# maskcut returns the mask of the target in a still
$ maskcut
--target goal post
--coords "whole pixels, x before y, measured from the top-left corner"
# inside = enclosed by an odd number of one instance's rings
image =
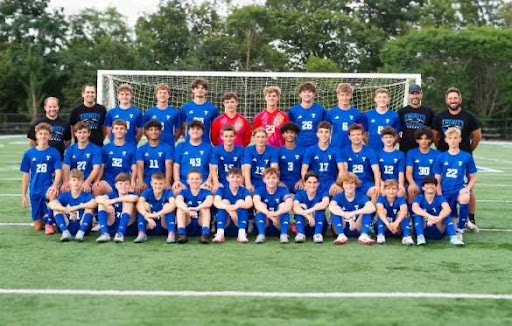
[[[296,88],[303,82],[310,82],[316,85],[317,91],[315,100],[327,109],[337,106],[336,88],[339,83],[350,83],[354,88],[353,105],[357,107],[364,112],[370,110],[374,105],[373,99],[375,90],[379,88],[385,88],[389,90],[391,95],[390,109],[396,110],[408,104],[407,96],[409,85],[415,83],[421,85],[421,74],[342,73],[299,73],[277,72],[232,72],[210,71],[141,71],[119,70],[99,70],[97,77],[97,87],[98,103],[105,105],[109,109],[115,107],[117,103],[116,89],[120,84],[127,83],[133,87],[134,91],[133,104],[143,110],[155,105],[154,91],[157,84],[162,83],[169,85],[171,92],[170,104],[178,108],[192,99],[192,95],[190,86],[193,80],[200,77],[206,79],[209,85],[207,99],[215,104],[223,112],[222,101],[224,93],[229,91],[236,92],[239,98],[239,112],[251,119],[265,107],[263,91],[266,86],[280,86],[281,92],[280,107],[285,111],[300,101]]]

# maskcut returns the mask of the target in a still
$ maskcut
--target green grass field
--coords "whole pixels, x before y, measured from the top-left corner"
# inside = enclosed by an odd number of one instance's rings
[[[0,257],[0,325],[283,325],[434,325],[512,325],[512,222],[510,218],[512,207],[512,144],[483,144],[475,154],[479,170],[477,186],[478,203],[477,222],[484,230],[479,233],[465,233],[466,248],[456,248],[449,245],[447,240],[429,243],[427,247],[405,247],[395,240],[383,246],[366,247],[357,245],[353,239],[348,246],[336,247],[330,244],[330,237],[322,246],[311,243],[282,245],[275,239],[263,245],[250,244],[243,246],[232,240],[223,245],[201,245],[194,240],[185,246],[165,245],[165,238],[150,238],[149,243],[138,245],[131,243],[97,245],[94,233],[83,243],[59,243],[57,235],[50,237],[34,232],[31,226],[11,223],[30,223],[29,212],[21,209],[19,160],[26,149],[25,137],[0,139]],[[153,292],[143,295],[116,296],[99,293],[93,296],[84,294],[5,294],[5,289],[47,289],[144,291],[231,291],[268,293],[272,292],[317,293],[455,293],[508,295],[506,299],[400,298],[317,298],[296,296],[288,298],[226,296],[158,296]]]

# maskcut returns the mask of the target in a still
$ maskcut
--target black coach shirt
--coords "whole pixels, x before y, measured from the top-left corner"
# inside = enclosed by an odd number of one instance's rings
[[[460,144],[460,149],[469,153],[471,153],[471,135],[473,131],[480,129],[480,125],[479,122],[473,114],[467,111],[462,110],[456,115],[451,114],[448,109],[434,116],[433,124],[432,128],[440,133],[440,142],[439,140],[438,150],[443,151],[449,150],[444,138],[444,132],[450,127],[457,127],[461,129],[462,135],[462,140]]]
[[[62,159],[65,149],[65,141],[71,141],[71,135],[70,126],[68,122],[64,120],[59,117],[53,121],[46,117],[39,120],[32,124],[26,137],[36,142],[35,127],[40,123],[48,123],[52,128],[52,134],[49,143],[50,146],[56,148],[60,153]]]
[[[410,150],[419,147],[417,143],[414,136],[415,131],[424,127],[431,128],[433,121],[434,117],[434,113],[432,109],[428,107],[422,106],[418,108],[412,108],[409,104],[408,106],[401,108],[398,112],[402,129],[402,137],[400,143],[400,150],[406,153]]]
[[[88,124],[91,128],[91,132],[90,141],[96,145],[102,147],[104,138],[103,135],[103,127],[105,119],[106,113],[106,108],[102,105],[96,104],[92,107],[88,107],[82,104],[73,109],[70,116],[70,123],[73,127],[77,123],[82,121]]]

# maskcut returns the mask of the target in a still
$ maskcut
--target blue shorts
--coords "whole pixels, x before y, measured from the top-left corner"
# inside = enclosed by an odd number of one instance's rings
[[[375,184],[371,182],[363,182],[359,188],[356,190],[360,193],[367,195],[368,192],[370,188],[375,187]]]
[[[362,234],[357,229],[351,230],[350,231],[349,224],[350,223],[345,223],[344,228],[344,233],[347,237],[351,237],[355,238],[360,236]]]
[[[33,221],[39,220],[43,219],[45,215],[47,215],[48,211],[47,204],[47,200],[45,195],[35,195],[30,197],[31,213],[31,217]]]
[[[424,231],[424,235],[426,239],[434,240],[438,240],[442,239],[447,236],[447,233],[446,228],[442,233],[438,228],[435,224],[429,227],[425,226]]]

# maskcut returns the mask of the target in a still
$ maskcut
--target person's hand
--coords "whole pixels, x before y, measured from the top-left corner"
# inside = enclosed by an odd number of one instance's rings
[[[28,196],[27,195],[23,195],[22,198],[22,208],[27,209],[29,206]]]

